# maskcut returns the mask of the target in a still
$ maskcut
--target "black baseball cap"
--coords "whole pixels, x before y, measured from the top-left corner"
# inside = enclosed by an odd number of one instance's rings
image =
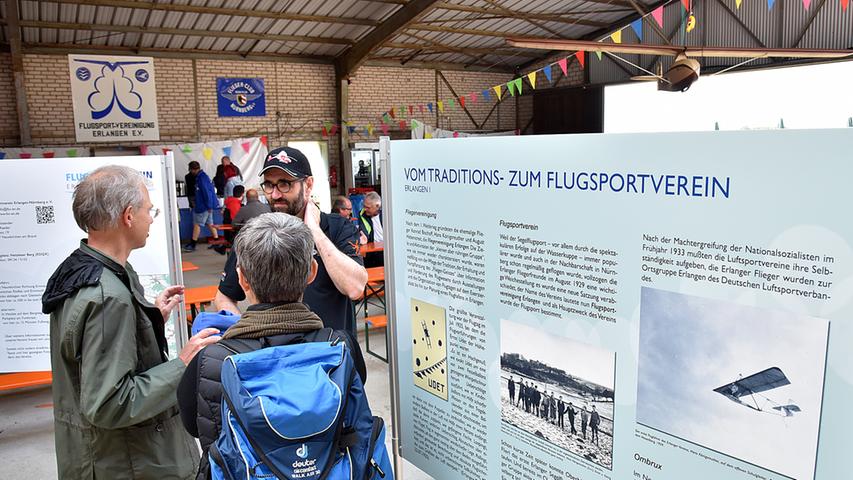
[[[270,169],[277,168],[289,174],[295,178],[304,178],[312,176],[310,164],[306,156],[300,150],[289,147],[280,147],[269,152],[259,175],[260,176]]]

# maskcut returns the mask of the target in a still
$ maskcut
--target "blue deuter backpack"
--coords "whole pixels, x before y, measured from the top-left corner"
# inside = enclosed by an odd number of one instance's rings
[[[336,340],[332,342],[311,342],[273,347],[228,356],[222,365],[221,373],[222,393],[222,431],[208,452],[212,479],[246,480],[253,479],[322,480],[393,480],[394,476],[385,444],[385,427],[381,418],[372,416],[363,387],[345,342]]]

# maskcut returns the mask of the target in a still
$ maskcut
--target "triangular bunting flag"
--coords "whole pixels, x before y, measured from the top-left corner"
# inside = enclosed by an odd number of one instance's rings
[[[329,134],[332,136],[336,135],[337,131],[338,131],[339,125],[337,124],[332,124]],[[248,144],[244,144],[244,148],[248,153],[248,149],[246,149],[245,145],[247,145]]]
[[[267,135],[262,135],[260,138],[261,143],[266,147],[268,148],[268,139]]]
[[[355,133],[356,127],[354,126],[347,126],[347,128],[348,134],[352,135]]]
[[[6,152],[4,152],[0,151],[0,160],[3,159],[5,159],[6,155]]]
[[[418,105],[420,114],[424,114],[424,108],[423,104],[420,104]]]
[[[448,99],[446,103],[449,108],[453,108],[455,107],[455,103],[453,99]]]
[[[212,148],[208,147],[203,147],[202,151],[204,159],[208,161],[212,160],[213,152],[214,152]]]
[[[413,119],[410,122],[411,128],[414,129],[418,128],[419,123],[417,120]]]
[[[405,130],[407,127],[407,121],[405,120],[400,120],[399,122],[399,126],[401,130]]]
[[[585,67],[585,54],[583,50],[582,50],[575,52],[575,56],[580,65],[582,69]]]
[[[810,6],[811,0],[803,0],[803,4],[805,9],[808,10]]]
[[[491,100],[491,96],[490,95],[489,90],[483,90],[482,93],[483,96],[485,101],[489,101]]]
[[[652,11],[652,15],[655,20],[659,25],[661,27],[663,27],[663,20],[664,6],[662,5]]]
[[[599,61],[603,60],[602,59],[602,52],[600,51],[595,51],[595,53]]]
[[[522,78],[518,78],[514,80],[513,81],[517,92],[520,96],[522,93]]]
[[[631,26],[635,33],[640,43],[643,39],[643,29],[642,18],[636,20],[631,23]]]
[[[366,126],[367,130],[369,136],[373,136],[374,129],[374,125],[372,123],[368,123],[367,128]]]
[[[497,85],[493,87],[494,92],[495,91],[498,101],[502,100],[501,99],[502,91],[502,85]]]
[[[476,102],[477,98],[477,93],[475,92],[473,92],[469,94],[469,96],[471,103],[472,103]]]
[[[193,151],[192,147],[188,145],[184,145],[181,149],[181,150],[183,153],[188,154],[192,152]]]
[[[457,138],[459,137],[459,133],[456,131],[454,131],[453,134],[453,138]]]
[[[531,86],[535,91],[536,85],[536,81],[537,71],[531,71],[527,76],[528,80],[531,85]]]
[[[251,143],[249,142],[243,142],[241,145],[242,149],[243,147],[244,152],[248,153],[250,149],[251,145]],[[334,135],[333,131],[331,134]],[[334,131],[334,127],[333,125],[333,129]]]
[[[55,152],[51,151],[47,151],[43,152],[43,158],[55,158]]]
[[[330,122],[325,122],[321,129],[321,134],[323,138],[328,138],[329,134],[329,129],[330,127],[326,125],[327,124]]]
[[[542,69],[550,85],[552,82],[552,68],[550,63],[549,65],[547,65]]]
[[[223,151],[224,155],[231,157],[231,152],[232,151],[231,146],[225,146],[227,147],[223,147]]]
[[[23,159],[28,159],[32,158],[32,154],[28,152],[23,152],[20,154],[20,158]]]
[[[613,33],[609,36],[613,42],[613,43],[620,44],[622,43],[622,31],[621,29]]]
[[[433,113],[433,105],[432,103],[428,103],[427,105],[429,113]]]
[[[768,8],[769,10],[772,9],[773,6],[775,2],[775,0],[767,0]],[[842,1],[842,6],[843,4],[843,0]]]
[[[511,81],[506,84],[508,89],[511,96],[515,96],[515,86],[514,81]]]
[[[148,153],[148,146],[143,144],[144,145],[140,145],[140,154],[143,155],[147,155]],[[72,150],[67,150],[66,153],[71,151]]]
[[[77,156],[77,149],[68,149],[70,150],[66,150],[66,156],[70,158],[78,157]],[[146,148],[146,154],[147,152],[147,146]],[[0,157],[1,160],[3,158],[1,157]]]
[[[439,112],[443,112],[444,110],[444,104],[442,101],[438,101],[437,103]]]
[[[389,127],[388,125],[383,123],[380,127],[383,133],[383,134],[387,136],[389,132]]]
[[[404,117],[406,116],[404,107],[400,105],[399,110],[400,117]]]
[[[736,0],[736,9],[739,9],[741,5],[743,0]]]
[[[681,0],[682,5],[685,11],[690,11],[690,0]]]
[[[172,149],[168,148],[163,148],[162,151],[163,151],[163,155],[167,155],[168,153],[172,151]],[[230,154],[229,155],[230,157]]]
[[[465,96],[461,96],[457,98],[459,99],[458,100],[460,107],[464,108],[465,106]]]
[[[413,107],[412,105],[408,105],[409,115],[410,116],[414,115],[413,114]]]
[[[395,118],[395,112],[393,106],[388,112],[390,116],[392,119]]]
[[[846,11],[849,6],[849,0],[841,0],[842,11]]]
[[[564,58],[559,60],[557,62],[561,69],[564,76],[568,75],[567,74],[567,60],[568,59]]]
[[[424,135],[424,139],[432,139],[433,137],[432,133],[428,132],[425,132]]]

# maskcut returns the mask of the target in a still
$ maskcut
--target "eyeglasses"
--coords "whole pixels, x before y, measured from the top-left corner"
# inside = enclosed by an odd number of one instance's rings
[[[159,208],[153,207],[149,209],[149,212],[152,219],[154,219],[158,217],[161,212]]]
[[[264,181],[261,185],[263,191],[267,194],[272,194],[275,187],[280,193],[286,193],[290,192],[294,184],[301,182],[305,179],[299,179],[291,181],[285,180],[280,180],[274,184],[269,181]]]

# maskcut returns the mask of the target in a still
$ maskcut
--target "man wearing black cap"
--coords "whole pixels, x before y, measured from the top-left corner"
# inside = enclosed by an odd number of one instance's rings
[[[322,319],[326,327],[356,332],[353,306],[351,301],[360,297],[363,292],[367,277],[361,258],[355,250],[358,240],[358,230],[352,223],[338,215],[329,215],[321,212],[310,198],[314,181],[308,160],[301,151],[289,147],[282,147],[269,152],[261,172],[264,180],[261,186],[269,204],[275,212],[285,213],[301,218],[310,229],[315,243],[315,255],[319,268],[316,278],[305,290],[303,302]],[[245,294],[239,285],[236,270],[236,257],[233,250],[228,258],[214,303],[218,310],[227,310],[238,314],[237,302],[245,299]]]

